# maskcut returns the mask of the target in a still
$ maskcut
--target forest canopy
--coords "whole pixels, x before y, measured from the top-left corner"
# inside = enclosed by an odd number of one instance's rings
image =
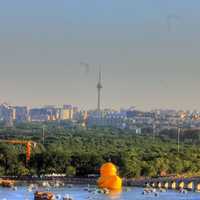
[[[200,174],[200,153],[198,139],[199,133],[190,133],[189,140],[185,139],[185,135],[181,136],[180,147],[180,152],[177,151],[176,134],[170,137],[171,133],[166,132],[156,136],[154,139],[151,134],[139,135],[133,133],[129,130],[122,130],[109,128],[99,128],[85,129],[77,127],[69,127],[65,125],[59,126],[52,123],[45,124],[45,133],[43,138],[43,132],[44,124],[28,124],[22,124],[14,128],[0,128],[0,139],[10,139],[31,140],[37,142],[36,148],[32,149],[31,159],[27,166],[26,161],[25,147],[21,145],[6,144],[0,141],[0,176],[7,175],[25,176],[49,174],[53,173],[66,174],[66,176],[77,176],[81,177],[99,173],[99,168],[104,162],[111,161],[119,167],[119,172],[121,176],[131,178],[143,176],[148,177],[157,177],[162,175],[186,174],[191,176]],[[192,134],[197,139],[191,140]]]

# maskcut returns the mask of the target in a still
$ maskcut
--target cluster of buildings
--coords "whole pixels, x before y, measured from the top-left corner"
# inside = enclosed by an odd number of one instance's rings
[[[80,110],[76,107],[71,105],[55,106],[46,106],[38,108],[29,108],[25,106],[13,106],[6,104],[0,104],[0,122],[2,122],[9,127],[14,125],[14,123],[37,122],[57,121],[62,120],[66,120],[71,121],[75,125],[79,125],[90,128],[95,127],[110,127],[122,129],[126,129],[134,131],[139,134],[145,132],[149,133],[153,132],[157,133],[164,130],[176,129],[180,127],[188,129],[200,129],[200,113],[196,111],[187,111],[165,110],[140,111],[133,107],[128,109],[122,109],[118,111],[110,109],[98,110],[90,110],[86,111]]]
[[[161,109],[149,111],[141,111],[134,108],[127,109],[122,109],[119,111],[109,110],[105,110],[98,113],[97,112],[89,113],[88,118],[88,127],[95,126],[102,126],[133,130],[137,133],[141,133],[145,132],[150,133],[159,133],[160,131],[180,128],[187,129],[200,129],[200,112],[194,111],[178,111],[169,109],[163,110]]]
[[[50,121],[67,120],[80,122],[85,120],[87,117],[87,112],[83,111],[79,111],[78,108],[71,105],[63,105],[62,107],[54,106],[46,106],[38,108],[31,108],[31,109],[25,106],[12,106],[5,103],[0,105],[0,122],[3,122],[7,127],[11,127],[15,123],[20,124],[18,123],[35,122],[45,122]]]

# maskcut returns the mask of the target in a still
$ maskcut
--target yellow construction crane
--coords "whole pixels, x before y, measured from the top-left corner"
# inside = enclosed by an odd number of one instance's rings
[[[26,147],[26,162],[27,164],[30,160],[31,154],[31,149],[32,147],[35,148],[37,144],[36,142],[31,141],[15,140],[0,140],[0,143],[6,143],[8,144],[19,145],[17,144],[21,145],[25,145]]]

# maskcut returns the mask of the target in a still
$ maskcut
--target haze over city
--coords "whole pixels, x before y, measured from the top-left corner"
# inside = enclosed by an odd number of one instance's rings
[[[0,3],[0,199],[9,200],[130,200],[134,198],[138,200],[168,200],[186,199],[195,200],[200,199],[200,94],[199,90],[200,82],[200,0],[56,0],[7,0]]]
[[[200,26],[199,1],[175,0],[164,1],[154,0],[130,0],[124,1],[114,0],[108,1],[104,0],[98,1],[86,0],[64,1],[40,0],[31,1],[20,0],[2,2],[0,8],[0,22],[1,26],[0,35],[0,102],[7,101],[12,104],[34,106],[38,105],[71,103],[84,108],[96,108],[97,96],[98,66],[102,65],[102,82],[103,86],[102,95],[102,108],[110,107],[115,108],[136,106],[141,109],[162,108],[191,109],[200,109],[199,100],[200,96],[199,89],[200,82],[199,75],[199,42]]]

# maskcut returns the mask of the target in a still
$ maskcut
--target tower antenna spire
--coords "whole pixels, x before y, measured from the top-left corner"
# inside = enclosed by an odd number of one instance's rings
[[[102,74],[101,69],[101,64],[99,67],[99,81],[101,84],[101,72]]]

